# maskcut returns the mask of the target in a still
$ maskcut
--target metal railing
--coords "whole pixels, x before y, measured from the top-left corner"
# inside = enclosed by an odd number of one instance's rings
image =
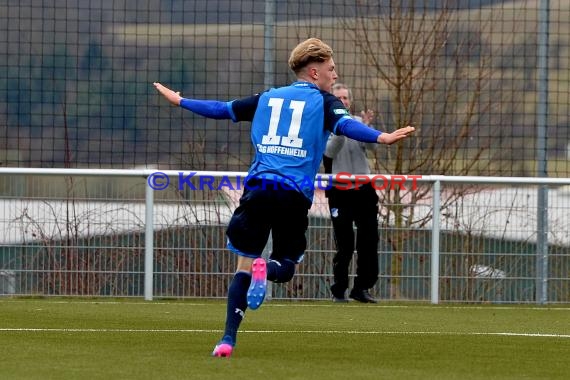
[[[0,168],[0,228],[3,238],[0,247],[0,295],[133,296],[151,300],[156,297],[224,297],[235,266],[234,256],[225,247],[225,227],[238,200],[247,173],[163,170],[157,180],[157,170]],[[396,178],[401,184],[410,182],[410,177],[370,175],[378,183],[381,202],[380,223],[380,274],[378,283],[373,290],[381,299],[446,302],[570,303],[570,202],[569,179],[531,178],[419,176],[414,178],[417,188],[399,187],[398,199],[386,184]],[[290,283],[274,285],[269,296],[278,299],[325,299],[330,297],[329,285],[332,278],[333,235],[323,191],[317,189],[310,215],[306,260],[299,266],[297,275]],[[168,185],[161,191],[153,189],[164,183]]]

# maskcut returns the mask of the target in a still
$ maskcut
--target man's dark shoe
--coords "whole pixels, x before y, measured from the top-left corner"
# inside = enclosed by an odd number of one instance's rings
[[[346,291],[341,292],[335,291],[331,288],[332,298],[333,302],[338,303],[345,303],[349,302],[348,298],[346,298],[345,293],[346,295]]]
[[[349,296],[353,299],[360,302],[365,303],[377,303],[378,301],[371,296],[368,290],[352,289]]]
[[[334,295],[333,295],[332,299],[334,303],[348,303],[349,301],[348,299],[343,296],[342,297],[338,297]]]
[[[336,289],[334,284],[331,287],[332,299],[334,303],[345,303],[349,302],[348,297],[347,299],[345,295],[346,293],[346,289],[339,291],[338,286]]]

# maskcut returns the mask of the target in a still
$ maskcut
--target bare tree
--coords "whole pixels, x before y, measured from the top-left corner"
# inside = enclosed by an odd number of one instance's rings
[[[374,153],[375,172],[392,174],[495,175],[501,172],[500,160],[495,159],[500,155],[505,131],[499,126],[509,122],[498,109],[503,104],[516,104],[513,94],[497,87],[497,71],[493,66],[494,48],[491,39],[495,14],[487,18],[481,17],[474,22],[445,2],[436,8],[418,7],[415,1],[403,6],[401,1],[389,1],[386,10],[376,17],[356,13],[341,20],[343,31],[351,36],[350,41],[366,74],[359,84],[367,104],[383,105],[380,129],[386,130],[396,129],[410,125],[417,126],[415,137]],[[415,188],[394,187],[380,194],[385,216],[384,223],[393,252],[391,263],[391,297],[400,298],[400,279],[402,275],[402,257],[412,229],[424,227],[432,218],[433,212],[416,216],[414,206],[421,202],[428,203],[432,196],[430,186],[419,186]],[[446,190],[442,205],[442,212],[472,189],[467,186]]]

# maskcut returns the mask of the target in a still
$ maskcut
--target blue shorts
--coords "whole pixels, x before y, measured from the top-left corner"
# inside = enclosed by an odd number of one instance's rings
[[[260,257],[266,245],[271,231],[273,242],[272,252],[270,258],[275,260],[288,259],[296,263],[300,262],[306,248],[306,238],[305,234],[308,226],[308,211],[312,203],[300,192],[287,187],[282,187],[278,182],[251,180],[245,188],[238,207],[234,212],[227,228],[228,248],[239,255],[254,258]]]

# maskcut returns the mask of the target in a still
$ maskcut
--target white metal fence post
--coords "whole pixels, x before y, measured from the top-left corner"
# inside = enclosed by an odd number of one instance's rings
[[[149,301],[153,299],[153,274],[154,270],[153,265],[153,239],[154,235],[153,212],[153,205],[154,191],[150,185],[146,184],[145,193],[145,243],[144,266],[144,299]]]
[[[440,206],[441,184],[439,180],[436,180],[433,185],[433,213],[432,236],[432,247],[431,270],[431,304],[439,304],[439,265],[440,243]]]

